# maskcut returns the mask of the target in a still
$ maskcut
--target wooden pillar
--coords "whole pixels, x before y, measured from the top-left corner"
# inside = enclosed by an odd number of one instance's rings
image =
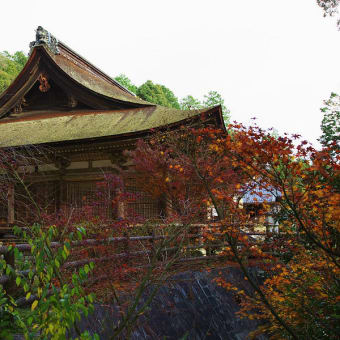
[[[58,214],[60,210],[61,206],[61,186],[60,182],[61,182],[59,179],[54,182],[55,190],[54,198],[55,202],[55,213]]]
[[[15,220],[15,216],[14,191],[14,184],[10,183],[8,189],[8,223],[9,225],[13,225]]]
[[[123,219],[125,218],[125,203],[123,201],[119,201],[117,205],[117,217]],[[120,189],[117,194],[119,195],[120,193]]]
[[[65,204],[66,203],[67,205],[66,190],[66,184],[64,180],[63,179],[63,175],[61,175],[58,184],[59,185],[58,192],[59,195],[58,199],[59,211]]]

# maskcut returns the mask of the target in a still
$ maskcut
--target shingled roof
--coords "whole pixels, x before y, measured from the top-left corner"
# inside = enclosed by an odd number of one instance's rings
[[[42,144],[66,141],[73,141],[111,136],[129,135],[172,124],[181,124],[194,117],[202,116],[206,119],[214,120],[217,125],[224,127],[220,107],[201,110],[183,111],[156,105],[142,100],[129,91],[45,30],[40,25],[36,32],[36,40],[30,44],[30,56],[24,68],[14,81],[0,96],[0,147],[18,146],[33,144]]]

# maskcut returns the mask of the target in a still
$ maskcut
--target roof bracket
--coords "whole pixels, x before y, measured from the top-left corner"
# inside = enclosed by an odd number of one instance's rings
[[[23,107],[27,106],[27,103],[25,98],[23,96],[16,104],[13,109],[13,113],[21,113],[23,111]]]

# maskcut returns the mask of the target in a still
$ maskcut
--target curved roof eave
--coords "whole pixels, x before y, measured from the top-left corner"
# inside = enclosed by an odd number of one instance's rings
[[[24,94],[29,90],[36,80],[37,76],[39,60],[39,56],[36,51],[32,51],[26,63],[21,71],[8,87],[5,91],[0,94],[0,119],[7,114],[8,110],[10,110],[17,101],[21,99]]]

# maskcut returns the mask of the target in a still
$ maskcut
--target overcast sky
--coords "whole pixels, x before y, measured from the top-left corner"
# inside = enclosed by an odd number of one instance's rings
[[[44,1],[1,1],[0,42],[0,51],[7,50],[12,53],[17,50],[28,52],[28,43],[35,39],[35,30],[38,25],[42,26],[70,47],[111,76],[125,73],[137,86],[149,79],[168,87],[180,98],[190,94],[200,99],[210,90],[215,90],[222,94],[234,120],[247,123],[251,117],[257,117],[259,126],[274,127],[280,132],[300,133],[307,139],[315,143],[320,134],[322,114],[319,110],[332,91],[340,93],[340,33],[336,28],[334,20],[323,18],[321,9],[316,5],[316,0],[176,0],[84,1],[72,0]]]

